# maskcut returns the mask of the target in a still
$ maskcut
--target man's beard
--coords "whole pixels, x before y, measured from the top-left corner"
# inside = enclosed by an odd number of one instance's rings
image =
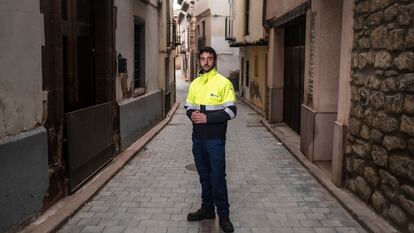
[[[201,70],[202,70],[203,73],[207,73],[213,69],[215,67],[213,66],[203,66]]]

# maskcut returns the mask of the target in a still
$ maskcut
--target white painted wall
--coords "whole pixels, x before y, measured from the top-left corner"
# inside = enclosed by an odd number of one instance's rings
[[[217,61],[217,68],[220,73],[228,77],[231,72],[239,69],[239,49],[230,47],[228,43],[225,39],[225,17],[228,16],[230,4],[227,0],[200,0],[196,2],[196,16],[201,13],[210,8],[211,15],[207,16],[202,19],[206,21],[206,30],[207,44],[216,50],[218,56]],[[200,19],[197,23],[201,27]]]
[[[0,138],[10,135],[15,135],[21,132],[32,129],[42,122],[43,105],[42,104],[42,86],[41,47],[44,43],[44,30],[43,17],[40,12],[39,1],[20,0],[18,4],[13,0],[1,0],[0,5],[0,68],[1,72],[0,79]]]
[[[159,47],[158,49],[159,34],[158,30],[159,26],[158,9],[154,6],[158,5],[155,0],[150,0],[151,4],[146,4],[138,0],[115,0],[115,5],[117,9],[116,46],[117,54],[121,53],[123,57],[127,58],[128,76],[128,85],[130,85],[133,79],[134,69],[134,15],[144,20],[145,20],[145,76],[147,91],[147,93],[156,90],[160,88],[160,84],[158,79],[159,75]],[[122,92],[119,78],[116,79],[116,94],[118,102],[122,99]]]
[[[263,0],[250,0],[249,17],[249,34],[244,36],[245,22],[245,0],[233,0],[234,8],[234,14],[233,29],[234,35],[236,42],[254,42],[260,39],[264,39],[264,27],[262,26],[263,4]]]

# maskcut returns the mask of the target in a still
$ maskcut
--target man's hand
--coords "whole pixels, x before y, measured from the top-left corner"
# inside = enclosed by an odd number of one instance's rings
[[[205,123],[207,122],[207,118],[205,114],[198,111],[194,111],[191,116],[191,119],[194,123],[199,124]]]

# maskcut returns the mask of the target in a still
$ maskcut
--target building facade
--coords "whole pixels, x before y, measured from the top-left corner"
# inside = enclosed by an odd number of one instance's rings
[[[230,4],[228,17],[226,19],[226,39],[231,47],[239,48],[239,61],[240,66],[239,79],[239,86],[240,96],[250,103],[260,112],[265,116],[267,109],[267,92],[266,75],[268,44],[268,37],[263,24],[263,1],[252,1],[248,0],[240,1],[235,1],[231,0]]]
[[[333,173],[332,167],[333,133],[334,122],[337,116],[338,108],[338,94],[341,47],[342,19],[342,1],[278,1],[274,4],[271,0],[266,2],[266,22],[270,32],[269,59],[269,122],[284,122],[301,136],[301,152],[312,161],[317,163],[329,173]]]
[[[268,67],[269,111],[267,116],[270,122],[283,122],[299,134],[301,152],[311,161],[317,164],[337,186],[344,186],[369,205],[403,232],[414,232],[414,211],[414,164],[411,138],[414,132],[412,116],[412,85],[414,65],[413,44],[413,32],[412,28],[414,3],[407,1],[327,1],[323,0],[273,1],[269,0],[264,2],[265,26],[269,32],[269,63]]]
[[[232,76],[239,71],[238,55],[238,49],[231,48],[225,39],[225,20],[229,10],[229,3],[226,1],[202,0],[196,0],[195,3],[196,29],[197,47],[197,51],[206,46],[214,48],[217,53],[217,70],[226,77]]]
[[[348,136],[346,140],[347,149],[345,157],[346,177],[346,187],[368,204],[375,209],[377,213],[390,221],[403,232],[414,232],[414,152],[413,148],[414,122],[413,114],[414,46],[414,3],[410,1],[374,1],[355,1],[353,16],[353,35],[352,57],[348,57],[351,77],[347,79],[350,90],[346,91],[351,94],[348,122]]]
[[[179,32],[180,44],[178,47],[178,52],[180,56],[182,63],[181,70],[186,80],[193,80],[196,76],[197,68],[196,59],[197,50],[196,45],[196,28],[195,7],[194,0],[183,0],[178,2],[181,6],[177,19],[179,26]]]
[[[0,188],[5,195],[0,196],[0,204],[3,210],[0,214],[0,233],[10,230],[44,211],[64,196],[73,193],[121,151],[162,120],[175,102],[175,76],[174,68],[175,46],[175,25],[172,19],[172,1],[142,0],[121,1],[117,0],[93,1],[64,0],[54,1],[35,1],[23,4],[8,0],[1,3],[0,18],[4,25],[0,31],[2,57],[0,65],[5,74],[0,79],[0,100],[1,105],[0,122],[0,154],[2,159]]]

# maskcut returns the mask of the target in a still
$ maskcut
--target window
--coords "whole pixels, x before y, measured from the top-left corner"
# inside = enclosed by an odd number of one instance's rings
[[[145,24],[143,20],[139,18],[135,18],[134,29],[134,70],[133,87],[136,88],[141,87],[145,87]]]
[[[245,25],[244,31],[244,35],[248,35],[249,33],[249,22],[250,6],[250,0],[245,0],[245,20],[244,20],[245,22],[244,27]]]
[[[250,61],[246,60],[245,71],[245,86],[248,87],[249,87],[249,62]]]

